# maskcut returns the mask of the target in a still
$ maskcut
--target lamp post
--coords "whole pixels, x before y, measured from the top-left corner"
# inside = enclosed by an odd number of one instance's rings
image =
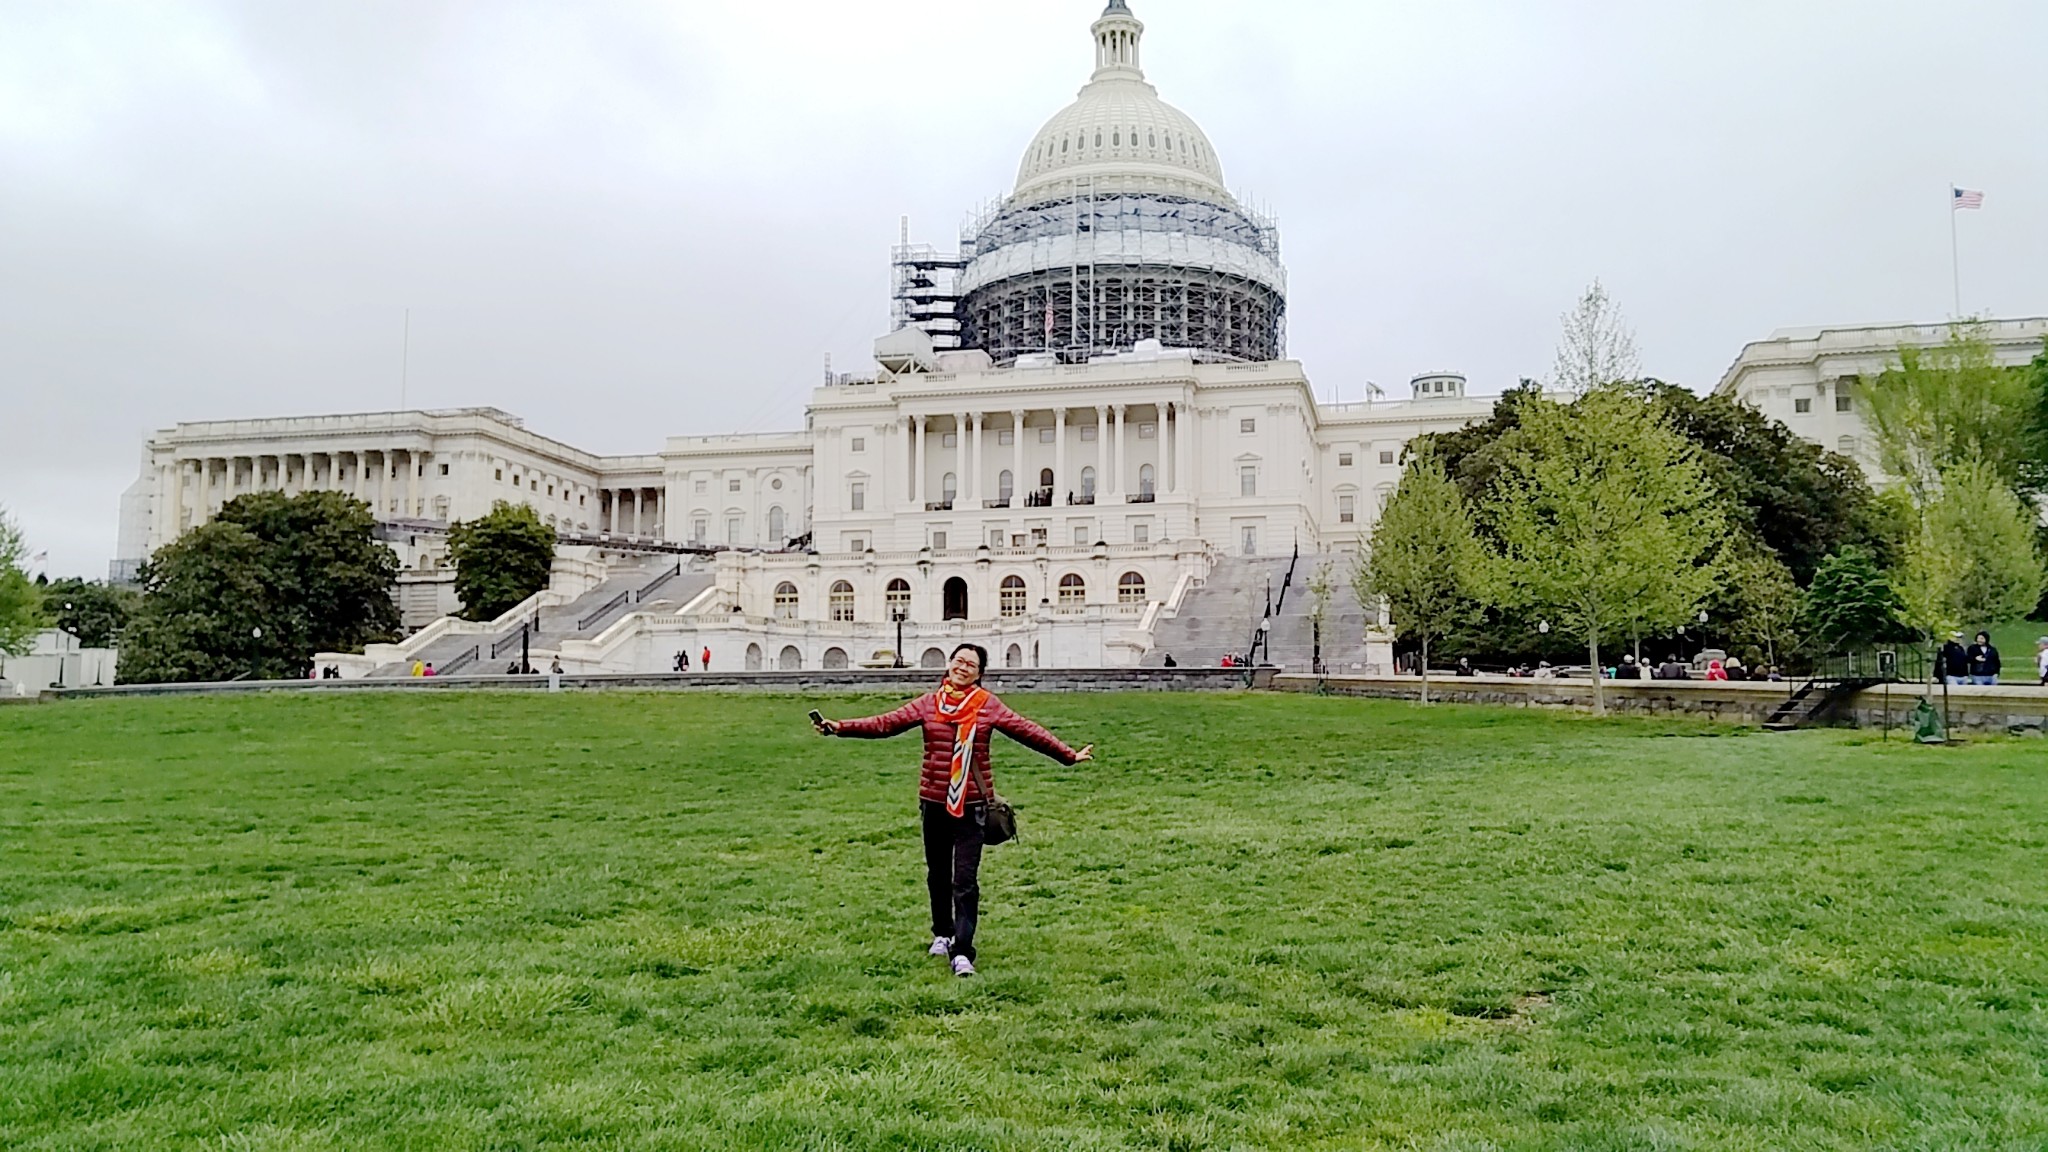
[[[263,634],[260,626],[253,626],[251,630],[252,644],[252,657],[251,676],[252,680],[260,680],[260,657],[255,650],[260,643]]]

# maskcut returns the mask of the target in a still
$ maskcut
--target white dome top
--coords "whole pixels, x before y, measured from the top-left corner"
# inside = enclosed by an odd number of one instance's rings
[[[1075,178],[1153,186],[1227,204],[1234,203],[1225,188],[1222,169],[1208,140],[1191,118],[1160,99],[1139,68],[1138,48],[1143,26],[1119,0],[1115,0],[1092,28],[1097,44],[1097,70],[1074,102],[1051,118],[1038,133],[1021,161],[1013,201],[1022,204],[1065,190]]]

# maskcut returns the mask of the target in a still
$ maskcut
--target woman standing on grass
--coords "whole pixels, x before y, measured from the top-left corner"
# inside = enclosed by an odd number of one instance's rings
[[[988,654],[977,644],[961,644],[955,649],[940,688],[884,715],[839,721],[819,718],[815,725],[821,734],[860,738],[888,738],[921,726],[924,744],[919,796],[933,936],[929,954],[949,957],[953,972],[960,977],[973,976],[979,899],[978,870],[983,847],[986,810],[983,780],[993,792],[990,747],[995,731],[1066,765],[1092,760],[1092,744],[1075,751],[1040,726],[1010,710],[980,685]]]

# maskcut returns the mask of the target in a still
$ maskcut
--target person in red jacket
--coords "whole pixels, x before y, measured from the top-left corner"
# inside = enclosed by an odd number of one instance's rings
[[[980,684],[988,653],[977,644],[961,644],[954,650],[944,681],[937,690],[881,716],[836,721],[821,718],[816,725],[821,734],[858,738],[887,738],[921,727],[924,743],[919,795],[933,933],[930,955],[948,956],[955,975],[973,976],[979,897],[978,877],[986,812],[980,780],[987,780],[993,790],[990,748],[994,731],[1066,765],[1092,760],[1092,744],[1075,751],[1040,726],[1007,708]]]

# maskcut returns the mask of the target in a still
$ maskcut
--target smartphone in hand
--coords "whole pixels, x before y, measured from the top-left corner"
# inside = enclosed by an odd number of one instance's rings
[[[808,712],[808,717],[811,723],[815,726],[820,726],[824,723],[824,718],[819,710],[813,709]]]

